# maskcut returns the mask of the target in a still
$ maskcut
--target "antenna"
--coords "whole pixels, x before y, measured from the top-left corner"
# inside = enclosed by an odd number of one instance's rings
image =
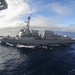
[[[29,27],[30,20],[31,18],[31,13],[27,19],[27,27]]]
[[[31,14],[30,14],[27,19],[27,24],[26,28],[29,29],[29,25],[31,17]]]

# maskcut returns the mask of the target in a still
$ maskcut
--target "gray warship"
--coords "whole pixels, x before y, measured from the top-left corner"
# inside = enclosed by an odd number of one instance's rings
[[[6,43],[13,44],[15,46],[18,44],[28,46],[45,46],[49,47],[50,46],[54,46],[67,45],[74,43],[75,43],[75,40],[68,36],[61,36],[57,34],[56,34],[51,30],[46,30],[44,31],[44,35],[40,35],[39,32],[39,30],[34,30],[30,29],[30,21],[31,17],[30,15],[27,19],[27,24],[26,22],[27,25],[21,29],[20,29],[19,33],[16,37],[6,36],[7,37],[2,37],[1,41],[2,43]]]

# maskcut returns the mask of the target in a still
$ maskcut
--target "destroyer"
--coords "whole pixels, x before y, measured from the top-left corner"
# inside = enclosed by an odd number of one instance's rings
[[[1,39],[2,43],[7,43],[15,45],[19,44],[29,46],[48,46],[46,47],[52,46],[61,45],[65,45],[70,44],[75,42],[75,40],[74,40],[71,38],[67,36],[61,36],[56,34],[51,30],[45,30],[44,35],[42,36],[40,35],[38,30],[31,30],[29,25],[30,23],[30,21],[31,17],[29,16],[27,20],[27,24],[25,28],[24,26],[24,28],[20,30],[19,34],[15,37],[9,37],[11,36],[3,37],[2,36],[2,41]]]

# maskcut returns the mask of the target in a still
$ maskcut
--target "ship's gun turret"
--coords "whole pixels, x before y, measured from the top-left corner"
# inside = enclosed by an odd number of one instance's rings
[[[30,24],[31,15],[30,13],[30,15],[27,19],[27,21],[25,21],[27,24],[24,28],[20,30],[21,37],[27,37],[32,36],[32,33],[30,29],[29,22]]]

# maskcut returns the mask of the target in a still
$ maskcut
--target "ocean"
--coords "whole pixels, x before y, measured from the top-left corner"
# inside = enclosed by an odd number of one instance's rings
[[[49,49],[40,48],[40,49],[20,48],[13,47],[0,45],[0,75],[75,75],[75,44],[71,44],[73,45],[67,46],[53,47]],[[74,32],[73,34],[69,34],[72,36],[74,36]]]

